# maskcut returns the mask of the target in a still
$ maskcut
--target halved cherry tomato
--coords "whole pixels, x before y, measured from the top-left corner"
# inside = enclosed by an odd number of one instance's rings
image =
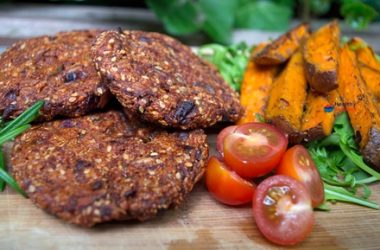
[[[223,152],[223,145],[225,137],[234,132],[237,127],[237,125],[232,125],[234,126],[229,126],[225,128],[217,135],[217,139],[216,148],[218,153],[222,156],[224,155]]]
[[[232,205],[239,205],[251,202],[254,194],[255,186],[251,183],[238,176],[236,173],[228,169],[223,162],[222,162],[217,158],[213,156],[209,159],[206,171],[206,184],[209,192],[219,201],[225,204]]]
[[[224,137],[223,146],[224,159],[227,165],[242,177],[249,178],[262,176],[272,171],[279,163],[283,154],[286,150],[288,143],[286,136],[273,126],[265,123],[248,123],[236,127],[234,131],[228,135]]]
[[[297,145],[287,150],[283,157],[279,166],[277,167],[276,172],[281,175],[286,175],[292,177],[301,182],[305,185],[310,194],[312,202],[312,206],[316,207],[324,202],[324,189],[323,182],[313,160],[307,150],[301,145]]]
[[[308,236],[312,229],[314,218],[310,195],[303,184],[296,180],[290,177],[281,175],[276,175],[266,179],[257,186],[253,201],[253,215],[257,226],[262,234],[269,240],[280,245],[293,245],[302,241]]]

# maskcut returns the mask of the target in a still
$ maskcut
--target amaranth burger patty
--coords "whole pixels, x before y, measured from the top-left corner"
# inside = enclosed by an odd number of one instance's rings
[[[206,141],[206,136],[202,130],[197,130],[186,132],[168,132],[147,127],[132,121],[128,121],[120,111],[108,111],[108,112],[46,123],[34,126],[15,140],[11,155],[11,172],[17,181],[36,205],[49,213],[71,223],[89,227],[97,223],[114,220],[123,220],[135,218],[139,220],[144,220],[152,218],[161,210],[178,206],[192,189],[195,183],[201,178],[208,155],[208,147]]]
[[[215,67],[204,61],[192,52],[191,49],[173,38],[157,33],[152,33],[140,31],[105,31],[98,37],[93,48],[94,59],[99,70],[108,80],[111,91],[126,109],[136,114],[147,121],[170,127],[185,129],[208,127],[219,121],[236,121],[240,116],[242,109],[240,105],[238,95],[222,78]]]
[[[20,41],[16,43],[2,54],[0,56],[0,114],[5,118],[13,118],[37,101],[41,99],[45,100],[45,104],[42,110],[40,120],[50,120],[57,116],[64,116],[73,117],[83,115],[97,108],[103,107],[106,103],[109,95],[107,90],[95,68],[91,55],[90,48],[96,36],[101,31],[90,30],[88,31],[80,31],[62,32],[52,36],[43,36]]]

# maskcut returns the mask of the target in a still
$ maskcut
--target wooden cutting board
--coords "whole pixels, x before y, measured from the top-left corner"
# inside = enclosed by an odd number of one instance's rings
[[[250,206],[231,207],[220,204],[209,195],[202,180],[195,188],[184,204],[178,209],[164,212],[154,220],[141,223],[137,221],[109,223],[96,226],[91,229],[82,228],[65,223],[35,207],[29,200],[8,189],[4,193],[0,193],[0,249],[18,249],[22,250],[43,249],[157,249],[273,249],[280,248],[265,240],[256,227],[252,218]],[[339,203],[331,206],[331,212],[315,212],[316,220],[313,231],[306,241],[293,248],[303,249],[380,249],[380,211],[353,205]],[[380,203],[380,183],[370,186],[373,191],[372,199]],[[211,147],[210,154],[215,153],[215,135],[209,135],[209,142]]]

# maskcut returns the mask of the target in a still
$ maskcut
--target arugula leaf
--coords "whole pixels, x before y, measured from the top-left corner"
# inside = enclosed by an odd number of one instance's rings
[[[360,205],[375,209],[379,209],[380,208],[378,204],[374,202],[361,198],[353,196],[350,192],[343,188],[330,185],[325,183],[324,185],[325,187],[325,199],[327,200],[340,201],[357,204]]]
[[[343,113],[335,119],[333,133],[329,136],[321,140],[315,141],[308,145],[309,152],[316,164],[324,182],[325,192],[325,201],[342,201],[370,207],[378,209],[379,205],[366,199],[372,194],[367,185],[380,180],[380,174],[365,164],[363,158],[358,152],[358,147],[354,139],[354,131],[350,123],[349,118],[347,113]],[[359,189],[363,191],[363,195],[359,197],[358,192]]]
[[[286,30],[289,26],[290,19],[292,15],[292,10],[291,6],[282,5],[267,1],[254,1],[241,6],[238,11],[236,15],[236,27],[241,28],[250,28],[266,30],[277,30],[279,31]]]

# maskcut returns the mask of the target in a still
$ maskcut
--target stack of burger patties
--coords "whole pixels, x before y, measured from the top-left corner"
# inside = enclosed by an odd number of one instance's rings
[[[14,118],[39,100],[45,100],[37,122],[34,126],[15,140],[11,154],[10,172],[35,204],[42,209],[68,222],[87,227],[106,221],[131,219],[146,220],[154,217],[159,211],[179,206],[203,174],[208,155],[208,147],[203,129],[220,122],[235,122],[242,113],[237,94],[225,82],[214,67],[201,59],[188,47],[165,35],[140,31],[126,31],[116,30],[106,31],[90,30],[65,32],[50,36],[38,37],[18,42],[0,55],[0,111],[4,119]]]

